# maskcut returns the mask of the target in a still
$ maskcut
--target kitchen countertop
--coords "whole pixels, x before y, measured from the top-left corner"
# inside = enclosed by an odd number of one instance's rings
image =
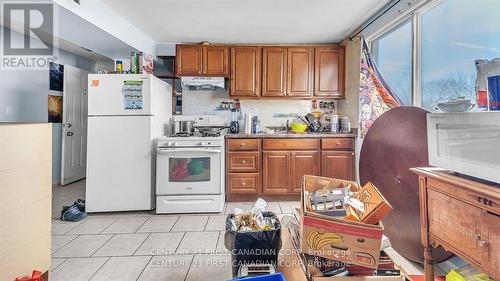
[[[275,133],[271,134],[267,133],[249,134],[242,133],[234,134],[226,134],[224,138],[353,138],[357,137],[357,133],[354,128],[352,133],[330,133],[326,132],[320,133]]]

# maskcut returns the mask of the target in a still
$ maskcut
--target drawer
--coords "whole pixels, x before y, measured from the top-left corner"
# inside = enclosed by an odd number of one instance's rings
[[[227,182],[227,190],[229,194],[241,193],[244,194],[256,194],[259,192],[260,184],[260,178],[258,173],[228,173]]]
[[[354,139],[350,138],[325,138],[321,140],[322,144],[322,149],[325,150],[354,150]]]
[[[454,185],[446,182],[441,181],[431,178],[427,178],[427,185],[430,187],[440,191],[476,206],[483,208],[493,213],[500,214],[500,203],[498,199],[494,198],[490,195],[477,192],[468,189],[462,188],[458,188]]]
[[[227,143],[227,149],[230,150],[236,151],[241,150],[245,151],[250,150],[260,150],[260,139],[229,139]]]
[[[227,163],[228,172],[258,172],[259,168],[260,158],[260,152],[228,152],[228,165]]]
[[[266,150],[319,150],[319,139],[310,139],[298,138],[296,139],[263,139],[263,149]]]

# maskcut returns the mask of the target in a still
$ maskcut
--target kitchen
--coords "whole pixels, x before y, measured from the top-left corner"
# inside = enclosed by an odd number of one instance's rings
[[[429,70],[428,18],[448,12],[450,17],[460,14],[457,1],[358,1],[351,3],[305,3],[298,0],[292,13],[275,12],[280,9],[273,4],[266,16],[251,24],[233,27],[226,23],[245,9],[258,15],[258,4],[245,3],[240,6],[222,1],[218,18],[208,19],[202,9],[169,1],[184,12],[173,16],[179,21],[172,25],[160,22],[161,11],[169,8],[155,1],[141,11],[155,16],[134,17],[138,4],[125,0],[121,5],[115,0],[98,1],[95,6],[86,1],[55,1],[61,15],[60,51],[66,61],[56,62],[64,67],[59,82],[65,85],[59,90],[52,89],[53,79],[58,77],[51,67],[49,103],[52,95],[61,96],[62,119],[50,125],[52,139],[45,133],[33,137],[44,141],[42,149],[29,141],[23,147],[44,162],[42,166],[49,176],[43,183],[22,183],[22,177],[13,177],[6,186],[49,186],[43,205],[49,203],[52,214],[47,225],[47,211],[32,219],[48,229],[39,234],[38,240],[48,241],[39,260],[29,262],[29,268],[20,266],[21,251],[14,247],[15,234],[8,234],[5,245],[12,241],[1,261],[13,256],[7,266],[10,276],[31,276],[31,269],[41,270],[44,280],[201,280],[205,275],[215,280],[231,280],[237,276],[281,272],[286,280],[447,278],[484,272],[484,280],[496,280],[498,257],[498,168],[496,142],[498,141],[498,77],[500,69],[494,48],[475,48],[452,37],[449,46],[474,50],[466,53],[467,59],[454,61],[474,76],[426,83],[429,73],[455,73],[444,66],[439,71]],[[281,251],[297,247],[292,225],[308,231],[321,192],[332,192],[332,186],[354,199],[328,200],[334,205],[328,210],[347,219],[331,220],[339,229],[356,233],[359,244],[363,230],[344,230],[344,221],[353,220],[352,206],[372,200],[362,197],[361,191],[380,196],[378,204],[392,210],[369,224],[361,214],[353,222],[346,222],[351,228],[360,225],[377,233],[374,253],[359,255],[353,260],[341,260],[355,265],[320,271],[320,276],[312,268],[282,267],[280,261],[296,261],[297,255],[277,257],[265,269],[242,265],[235,273],[232,235],[247,235],[234,230],[230,223],[241,223],[235,218],[250,211],[259,224],[268,221],[254,214],[270,211],[272,224],[281,223],[279,238]],[[43,117],[32,118],[25,112],[26,104],[0,99],[0,120],[8,122],[48,123]],[[86,20],[82,26],[103,40],[93,40],[69,36],[64,29]],[[5,152],[18,151],[18,131],[1,133],[9,136]],[[294,22],[301,10],[322,14],[315,20]],[[179,22],[188,16],[198,29],[183,32]],[[395,276],[376,276],[382,264],[394,264],[386,270]],[[493,45],[494,31],[476,40]],[[472,13],[484,12],[484,6],[498,4],[491,1],[470,9]],[[330,183],[320,191],[308,186],[308,181],[320,187],[323,178]],[[326,5],[338,18],[328,18],[321,11]],[[8,217],[12,224],[25,210]],[[461,226],[467,234],[460,236],[453,229]],[[17,224],[12,233],[22,233],[23,225]],[[428,166],[444,168],[455,173],[444,172]],[[23,202],[21,194],[10,202]],[[105,15],[116,20],[111,23],[104,20]],[[411,34],[423,28],[419,37]],[[39,152],[50,150],[52,157]],[[448,89],[462,87],[456,93]],[[454,206],[452,211],[441,206]],[[12,190],[5,193],[14,198]]]

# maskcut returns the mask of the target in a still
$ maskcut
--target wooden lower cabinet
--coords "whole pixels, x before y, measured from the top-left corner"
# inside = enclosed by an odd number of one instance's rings
[[[488,212],[484,212],[482,216],[481,225],[481,233],[486,244],[485,246],[486,248],[483,252],[482,261],[484,261],[483,267],[489,274],[492,278],[496,280],[500,280],[500,215]]]
[[[263,163],[263,168],[262,172],[263,178],[263,193],[268,194],[284,194],[288,193],[289,187],[290,153],[287,151],[265,151],[262,153]]]
[[[260,180],[259,173],[228,173],[227,179],[228,181],[227,185],[229,194],[256,194],[260,193]]]
[[[500,185],[459,177],[437,168],[412,168],[411,170],[419,175],[419,194],[421,235],[424,248],[424,268],[426,281],[434,281],[434,262],[431,254],[434,248],[441,246],[446,250],[455,254],[480,270],[486,273],[494,280],[499,280],[500,276],[500,214],[499,210],[500,202]]]
[[[320,175],[320,159],[318,151],[292,151],[290,155],[290,178],[293,180],[290,184],[290,192],[295,193],[300,193],[302,184],[302,176],[307,174],[308,175]]]
[[[354,152],[350,151],[322,151],[321,162],[322,169],[321,174],[322,176],[327,177],[348,180],[355,180],[355,157]]]

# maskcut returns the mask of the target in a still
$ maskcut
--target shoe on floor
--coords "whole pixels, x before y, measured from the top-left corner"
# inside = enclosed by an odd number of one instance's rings
[[[85,200],[81,199],[77,199],[74,203],[80,211],[81,212],[85,212]]]
[[[67,207],[69,206],[64,206],[62,211],[61,212],[61,220],[63,221],[67,221],[74,222],[79,221],[87,216],[87,212],[81,212],[75,203],[74,205]]]

